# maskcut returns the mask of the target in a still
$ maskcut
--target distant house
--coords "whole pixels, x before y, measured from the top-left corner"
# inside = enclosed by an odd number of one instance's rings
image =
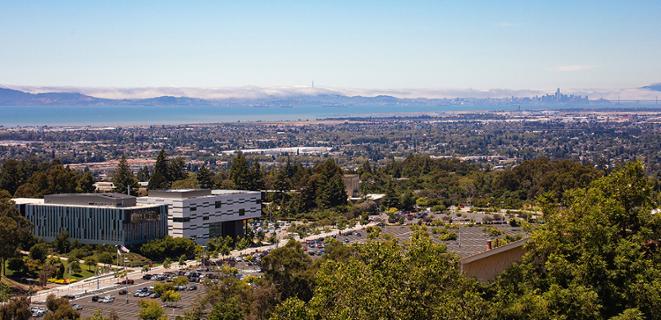
[[[98,182],[94,183],[95,189],[96,192],[105,193],[113,192],[115,189],[113,182],[99,181],[101,182]]]

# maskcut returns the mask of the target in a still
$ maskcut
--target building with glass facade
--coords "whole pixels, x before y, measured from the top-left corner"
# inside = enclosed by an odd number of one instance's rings
[[[63,231],[67,232],[71,241],[76,240],[83,244],[105,244],[131,246],[165,237],[168,229],[168,210],[167,205],[159,204],[139,204],[133,196],[115,193],[90,193],[88,194],[60,194],[46,195],[43,199],[31,198],[18,198],[14,199],[17,208],[33,225],[33,235],[46,241],[52,241]]]

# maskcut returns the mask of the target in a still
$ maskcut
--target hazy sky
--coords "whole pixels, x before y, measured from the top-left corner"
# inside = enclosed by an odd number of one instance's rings
[[[306,85],[313,80],[320,86],[364,88],[510,88],[514,89],[581,88],[612,88],[633,87],[661,81],[661,1],[492,1],[362,1],[314,0],[280,1],[0,1],[0,84],[51,86],[113,86],[117,87],[172,86],[196,87]]]

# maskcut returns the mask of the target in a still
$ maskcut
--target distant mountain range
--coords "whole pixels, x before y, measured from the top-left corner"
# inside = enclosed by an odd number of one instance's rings
[[[349,96],[325,93],[319,94],[306,94],[286,96],[277,96],[253,98],[235,98],[205,99],[186,97],[163,96],[140,99],[115,99],[99,98],[74,92],[30,93],[12,89],[0,88],[0,106],[73,105],[87,106],[110,105],[137,105],[170,106],[203,105],[230,106],[241,105],[255,107],[287,107],[299,105],[318,105],[332,107],[343,107],[353,105],[432,105],[440,103],[448,103],[449,99],[405,99],[384,95],[380,95],[372,97],[356,96]]]
[[[0,87],[0,106],[102,106],[125,105],[160,106],[215,106],[276,107],[317,106],[343,108],[355,106],[366,106],[395,105],[404,107],[409,106],[477,105],[492,106],[508,105],[529,106],[543,106],[551,104],[574,106],[582,104],[603,104],[609,102],[601,98],[619,100],[620,96],[624,100],[646,99],[650,101],[655,100],[661,89],[661,82],[639,88],[625,89],[616,92],[576,91],[578,96],[570,95],[568,99],[554,99],[554,95],[546,95],[531,91],[526,95],[508,96],[506,90],[466,91],[475,97],[419,98],[401,97],[404,91],[399,92],[400,97],[384,94],[366,96],[319,88],[299,88],[295,90],[270,90],[255,88],[247,88],[239,95],[229,95],[203,98],[187,97],[184,89],[169,88],[166,94],[176,92],[175,95],[157,95],[158,89],[151,93],[156,96],[143,95],[139,98],[103,98],[70,90],[56,89],[33,91],[43,93],[36,93],[13,89]],[[497,93],[496,97],[484,96]],[[590,96],[590,101],[581,97]],[[195,95],[195,90],[188,90]],[[570,99],[575,96],[581,99]],[[631,96],[641,98],[626,98]]]
[[[640,88],[644,89],[656,91],[661,91],[661,83],[658,83],[654,84],[642,87]]]

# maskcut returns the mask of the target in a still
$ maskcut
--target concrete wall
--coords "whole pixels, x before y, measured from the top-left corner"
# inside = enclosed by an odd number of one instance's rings
[[[522,255],[525,253],[525,249],[523,245],[526,240],[520,240],[510,244],[468,257],[461,260],[461,268],[463,273],[468,276],[476,278],[481,281],[489,281],[495,279],[498,274],[504,271],[515,263],[521,260]]]

